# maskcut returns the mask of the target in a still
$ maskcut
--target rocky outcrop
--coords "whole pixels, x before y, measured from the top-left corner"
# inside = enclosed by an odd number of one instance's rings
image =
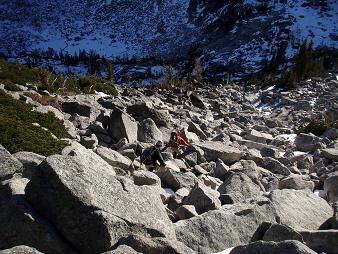
[[[329,174],[327,178],[325,179],[324,184],[324,190],[326,194],[327,200],[331,203],[337,202],[338,200],[338,172],[334,172],[334,173]]]
[[[237,148],[229,146],[226,143],[213,141],[206,141],[208,142],[199,143],[196,145],[204,151],[204,157],[209,161],[216,161],[217,159],[221,159],[224,163],[229,164],[231,164],[241,159],[243,153]]]
[[[139,141],[147,143],[152,143],[156,141],[157,140],[162,140],[162,133],[157,127],[154,121],[150,118],[143,120],[140,124],[140,125],[138,129],[138,135],[137,133],[138,139]]]

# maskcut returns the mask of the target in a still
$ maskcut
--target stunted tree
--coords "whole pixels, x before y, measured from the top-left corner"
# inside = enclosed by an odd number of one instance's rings
[[[107,61],[106,68],[107,73],[107,77],[106,77],[108,81],[113,82],[114,82],[114,78],[113,65],[111,61]]]
[[[194,70],[195,78],[198,83],[201,83],[203,78],[202,77],[202,71],[203,73],[202,67],[201,58],[196,58],[195,61]]]

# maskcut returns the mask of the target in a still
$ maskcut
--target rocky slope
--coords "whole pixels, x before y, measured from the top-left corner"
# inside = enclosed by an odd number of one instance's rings
[[[287,58],[294,56],[301,41],[307,38],[313,40],[315,46],[322,45],[337,48],[336,16],[338,11],[336,1],[332,0],[313,1],[307,0],[270,1],[262,0],[222,1],[196,0],[184,1],[180,0],[142,1],[83,1],[73,0],[66,3],[62,1],[48,1],[26,0],[15,1],[5,0],[1,2],[0,15],[0,52],[16,54],[20,52],[28,52],[34,49],[40,49],[47,50],[48,47],[66,52],[74,53],[81,49],[94,50],[101,55],[108,57],[154,56],[185,55],[190,47],[197,43],[205,57],[203,61],[207,70],[223,76],[229,64],[234,68],[236,67],[242,74],[259,70],[261,62],[265,58],[270,59],[273,53],[279,48],[284,49]]]
[[[12,155],[0,145],[0,245],[1,253],[84,253],[243,253],[283,253],[286,249],[292,253],[337,253],[338,236],[337,206],[332,205],[338,201],[338,154],[338,129],[328,129],[320,136],[302,133],[297,135],[294,130],[312,120],[324,119],[337,122],[337,82],[332,76],[325,79],[307,80],[300,89],[288,92],[280,91],[272,87],[262,91],[230,85],[223,85],[199,88],[191,92],[141,89],[121,90],[120,95],[115,97],[100,95],[57,96],[61,109],[40,105],[25,97],[22,92],[6,92],[36,106],[36,110],[44,112],[51,111],[65,123],[72,138],[61,154],[47,157],[24,151]],[[158,139],[167,140],[172,129],[177,129],[192,144],[182,159],[173,159],[170,152],[165,152],[166,167],[153,172],[147,171],[138,159],[140,148],[148,147]],[[38,94],[32,85],[25,90]]]

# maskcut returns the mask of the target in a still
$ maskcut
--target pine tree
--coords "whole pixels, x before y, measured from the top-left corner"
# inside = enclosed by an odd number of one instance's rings
[[[111,61],[108,61],[106,65],[107,71],[107,80],[111,81],[109,82],[114,82],[114,77],[113,66]]]
[[[196,58],[195,61],[194,70],[195,78],[198,83],[201,83],[202,81],[202,67],[201,60],[200,58]]]

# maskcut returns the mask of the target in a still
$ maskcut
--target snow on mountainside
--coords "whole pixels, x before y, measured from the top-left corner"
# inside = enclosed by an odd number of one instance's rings
[[[193,44],[198,43],[204,55],[204,67],[211,72],[224,75],[230,62],[232,68],[241,68],[243,73],[259,70],[259,63],[264,59],[269,59],[273,51],[283,46],[287,57],[292,57],[296,52],[300,42],[307,38],[313,38],[314,46],[323,45],[338,48],[337,21],[338,3],[334,0],[322,0],[318,1],[308,0],[277,0],[273,1],[261,0],[222,1],[206,0],[172,0],[143,1],[137,0],[98,1],[88,0],[83,1],[75,0],[65,1],[11,0],[3,0],[0,7],[0,53],[17,53],[34,49],[45,49],[49,47],[71,53],[78,52],[79,49],[94,50],[105,57],[158,56],[174,55],[179,56],[184,55]]]

